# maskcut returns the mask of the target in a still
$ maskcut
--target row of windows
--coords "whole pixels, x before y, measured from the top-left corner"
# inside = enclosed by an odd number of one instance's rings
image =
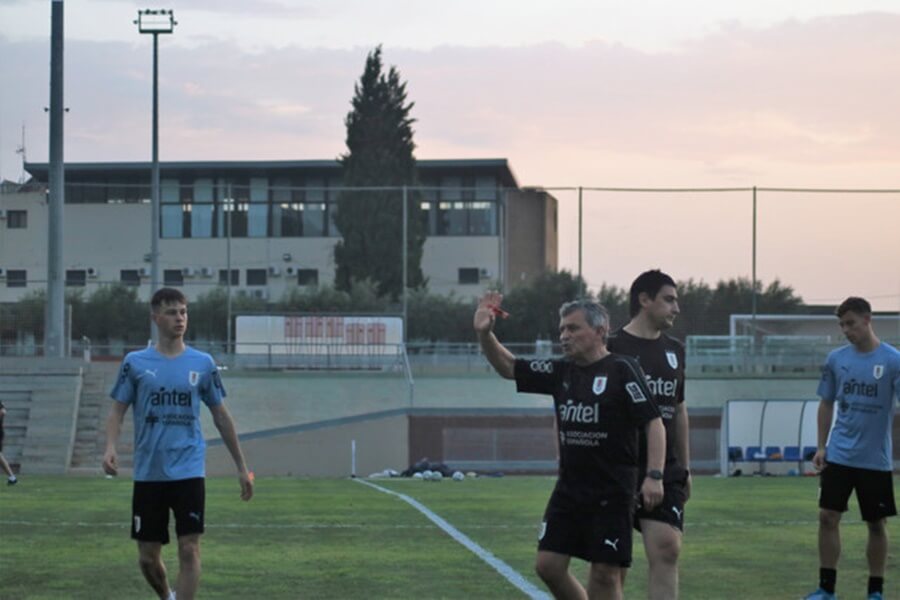
[[[484,268],[467,267],[458,269],[458,284],[463,285],[479,284],[484,279],[490,277],[490,273]],[[71,287],[85,287],[92,273],[85,269],[66,270],[65,277],[65,285]],[[264,286],[268,284],[269,273],[268,269],[254,268],[245,270],[245,286]],[[27,287],[27,270],[10,269],[5,271],[6,288]],[[318,269],[304,269],[296,269],[296,284],[300,286],[313,286],[319,283]],[[146,279],[146,273],[137,269],[122,269],[120,273],[120,283],[129,286],[141,286],[142,276]],[[163,269],[163,285],[171,287],[182,287],[184,283],[184,271],[180,269]],[[224,286],[229,285],[229,269],[219,269],[218,274],[218,284]],[[230,269],[230,286],[240,286],[240,269]]]
[[[337,203],[305,203],[263,204],[214,202],[216,203],[161,204],[161,238],[217,238],[230,237],[238,238],[249,237],[338,237],[340,233],[334,221],[337,210]],[[498,208],[495,202],[421,202],[421,217],[426,234],[432,236],[478,236],[498,234]]]
[[[256,237],[338,237],[339,232],[334,222],[338,204],[319,202],[287,203],[236,203],[218,201],[205,203],[165,203],[161,205],[161,238],[218,238],[230,236],[235,238]],[[421,203],[423,226],[429,236],[467,236],[498,235],[498,211],[496,202],[429,201]],[[27,228],[27,210],[7,210],[6,214],[7,228]]]
[[[85,287],[91,274],[90,270],[84,269],[66,270],[65,277],[65,285],[69,287]],[[122,269],[120,273],[119,283],[129,286],[139,286],[147,276],[145,270],[131,269]],[[245,269],[245,286],[264,286],[268,284],[269,271],[265,269]],[[5,271],[6,287],[28,287],[27,270],[17,269],[9,269]],[[304,286],[317,285],[319,280],[318,269],[308,269],[302,268],[296,270],[295,280],[297,285]],[[173,287],[180,287],[184,285],[184,271],[180,269],[163,269],[163,285]],[[231,286],[240,286],[240,269],[231,269]],[[227,269],[219,269],[219,285],[228,285],[229,274]]]

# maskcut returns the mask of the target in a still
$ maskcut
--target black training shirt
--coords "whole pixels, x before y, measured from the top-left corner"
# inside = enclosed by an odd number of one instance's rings
[[[663,333],[656,339],[639,338],[621,329],[610,335],[607,346],[610,351],[635,358],[646,375],[648,386],[653,394],[663,420],[666,431],[666,465],[665,476],[666,480],[684,477],[683,462],[678,454],[676,421],[675,417],[677,405],[684,402],[684,386],[685,350],[681,342]],[[641,457],[639,465],[642,470],[645,466],[646,443],[641,439]]]
[[[611,354],[587,366],[578,366],[569,360],[516,359],[515,376],[518,391],[553,395],[557,426],[560,464],[556,491],[577,506],[587,508],[600,508],[604,500],[631,501],[637,484],[638,458],[638,433],[649,421],[660,416],[642,371],[636,362],[629,357]]]

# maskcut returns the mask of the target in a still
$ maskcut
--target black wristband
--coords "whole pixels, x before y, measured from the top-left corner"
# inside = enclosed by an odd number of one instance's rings
[[[654,480],[663,480],[663,475],[662,471],[656,469],[652,469],[647,471],[647,477]]]

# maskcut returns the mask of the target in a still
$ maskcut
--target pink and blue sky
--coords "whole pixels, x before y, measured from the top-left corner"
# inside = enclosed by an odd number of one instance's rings
[[[161,160],[329,159],[344,152],[344,116],[368,51],[382,43],[385,63],[398,66],[413,101],[418,159],[507,157],[521,185],[605,187],[771,187],[900,189],[900,8],[894,0],[814,0],[737,2],[644,0],[632,2],[581,0],[533,3],[508,0],[433,2],[406,0],[258,1],[196,0],[150,6],[176,10],[177,32],[160,40]],[[881,310],[900,310],[900,194],[759,194],[758,276],[766,282],[779,277],[812,303],[834,303],[851,294],[865,295]],[[606,282],[626,287],[639,271],[658,265],[678,278],[717,279],[751,275],[750,194],[656,194],[586,193],[584,275],[593,287]],[[66,1],[66,161],[148,161],[150,153],[150,37],[139,35],[132,22],[142,4],[118,0]],[[24,124],[28,161],[47,161],[50,2],[46,0],[0,0],[0,176],[17,181],[21,174],[20,141]],[[560,190],[560,261],[563,268],[577,269],[575,194]]]

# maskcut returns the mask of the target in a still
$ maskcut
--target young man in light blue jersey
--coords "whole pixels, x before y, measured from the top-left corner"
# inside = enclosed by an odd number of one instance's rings
[[[200,403],[206,404],[238,471],[242,500],[249,500],[253,493],[252,477],[244,461],[233,420],[223,403],[225,391],[212,356],[187,346],[183,341],[187,325],[187,300],[179,290],[162,287],[151,298],[151,315],[159,333],[157,345],[127,355],[121,365],[117,380],[110,393],[113,400],[106,426],[107,441],[103,464],[106,474],[115,475],[119,469],[116,448],[123,418],[129,406],[133,406],[134,433],[134,480],[131,537],[137,541],[141,572],[160,599],[193,600],[197,590],[200,576],[200,536],[204,530],[205,502],[205,443],[200,424]],[[169,586],[160,548],[169,541],[169,510],[174,513],[178,543],[179,570],[175,591]]]
[[[872,328],[870,304],[862,298],[849,297],[836,310],[842,332],[850,343],[829,353],[817,392],[821,398],[818,414],[818,448],[812,462],[820,473],[819,555],[820,559],[819,589],[807,596],[807,600],[835,600],[836,571],[841,549],[839,524],[851,493],[855,489],[862,517],[868,527],[867,557],[869,569],[868,600],[882,600],[888,545],[886,518],[897,514],[892,481],[893,464],[891,431],[895,412],[895,401],[900,395],[900,351],[878,340]]]

